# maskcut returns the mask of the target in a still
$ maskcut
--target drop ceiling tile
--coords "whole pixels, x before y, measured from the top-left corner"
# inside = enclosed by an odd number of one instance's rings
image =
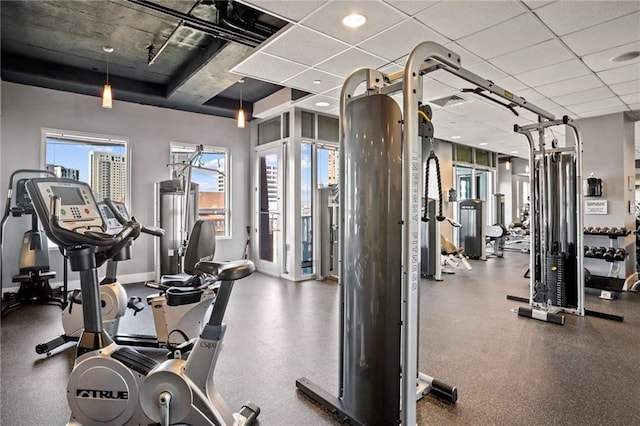
[[[634,63],[629,65],[616,68],[600,72],[596,73],[605,83],[610,85],[624,82],[640,78],[640,63]]]
[[[581,118],[596,117],[601,116],[618,113],[628,111],[628,108],[625,106],[615,106],[613,107],[585,112],[579,115]]]
[[[619,95],[626,95],[640,92],[640,80],[633,80],[609,86],[613,92]]]
[[[629,105],[633,104],[640,103],[640,93],[636,92],[636,93],[625,95],[620,96],[620,97],[624,103]]]
[[[482,78],[493,81],[503,78],[508,75],[502,71],[489,63],[485,61],[483,61],[473,65],[465,67],[463,67]]]
[[[305,70],[307,67],[297,63],[263,53],[257,52],[246,59],[234,67],[231,72],[243,75],[250,76],[270,82],[279,83]]]
[[[482,58],[487,59],[491,59],[518,50],[528,47],[549,39],[554,35],[540,23],[535,18],[528,14],[522,14],[512,19],[469,36],[460,39],[455,42]],[[504,4],[502,1],[497,4]]]
[[[558,1],[537,9],[536,13],[554,33],[560,36],[611,20],[640,10],[640,2],[636,1],[617,1],[613,2],[601,1]]]
[[[440,0],[434,1],[418,0],[420,1],[412,0],[383,0],[387,3],[405,13],[412,16],[419,12],[431,7],[436,4],[440,2]]]
[[[336,87],[344,82],[344,78],[339,77],[322,71],[310,68],[282,82],[283,85],[300,89],[313,93],[321,93]],[[320,81],[320,84],[315,84],[314,81]]]
[[[456,129],[458,124],[463,118],[459,115],[436,106],[433,111],[434,124],[436,127],[440,125],[450,128]]]
[[[523,0],[523,1],[528,7],[532,9],[536,9],[553,2],[555,0]]]
[[[419,44],[425,41],[432,41],[441,44],[449,43],[449,40],[423,25],[412,18],[409,18],[372,37],[359,44],[358,47],[381,57],[394,61],[409,53]]]
[[[556,102],[553,100],[546,98],[542,99],[540,99],[535,102],[535,106],[537,106],[547,111],[551,109],[557,108],[561,106]]]
[[[590,74],[591,70],[585,66],[582,62],[577,59],[573,59],[566,61],[542,68],[541,68],[514,75],[517,79],[532,87],[548,84],[584,75]]]
[[[270,13],[276,15],[289,21],[296,22],[300,20],[311,13],[327,1],[325,0],[286,1],[280,0],[272,1],[268,0],[243,0],[243,3],[247,3],[256,8]]]
[[[436,99],[457,93],[459,90],[428,77],[423,77],[423,100],[427,100]]]
[[[444,70],[441,69],[430,73],[429,72],[428,76],[440,82],[455,88],[459,88],[468,87],[469,83],[462,79]]]
[[[488,114],[493,115],[496,111],[504,109],[495,103],[488,103],[489,101],[476,95],[469,93],[467,93],[463,96],[470,101],[467,102],[444,107],[444,109],[459,115],[472,119],[476,118],[480,119],[481,116]]]
[[[301,26],[295,25],[260,50],[263,52],[309,66],[315,65],[328,57],[333,56],[345,50],[349,47],[347,44],[325,36],[315,31]],[[313,48],[300,48],[300,46],[313,46]]]
[[[553,98],[553,97],[595,88],[603,86],[598,78],[593,75],[586,75],[584,76],[550,84],[536,87],[535,90],[544,95]]]
[[[597,111],[610,108],[620,107],[624,106],[618,97],[614,97],[610,98],[576,105],[572,105],[570,109],[577,114],[581,115],[593,111]]]
[[[554,101],[561,105],[569,108],[573,105],[610,98],[616,95],[609,88],[605,86],[594,89],[592,89],[554,97]]]
[[[342,89],[342,85],[341,85],[329,90],[322,93],[323,96],[329,97],[335,99],[340,99],[341,91]]]
[[[453,42],[446,44],[445,43],[444,47],[459,55],[461,59],[461,63],[464,68],[466,68],[472,65],[482,61],[482,59],[456,43]]]
[[[390,63],[379,68],[379,72],[380,71],[386,74],[390,74],[404,69],[403,67],[395,63]]]
[[[304,25],[348,43],[354,45],[376,34],[405,19],[405,14],[385,3],[366,1],[357,2],[349,1],[330,1],[305,18],[300,22]],[[359,13],[367,18],[367,22],[359,28],[349,28],[341,24],[342,18],[353,13]]]
[[[639,37],[640,19],[640,12],[636,12],[620,18],[601,24],[561,37],[564,42],[579,56],[583,56],[592,53],[637,41]]]
[[[298,107],[314,111],[323,112],[328,113],[328,112],[337,108],[339,109],[339,100],[321,95],[317,95],[313,96],[310,96],[294,104]],[[315,104],[319,102],[325,102],[329,104],[325,106],[319,106]]]
[[[363,67],[377,69],[388,63],[388,61],[357,48],[350,48],[347,50],[342,52],[315,66],[315,68],[341,76],[345,78],[349,76],[355,69]]]
[[[521,90],[524,90],[528,87],[520,81],[513,77],[509,76],[502,78],[494,81],[494,83],[506,90],[517,95],[518,95]]]
[[[557,40],[553,39],[496,58],[493,58],[490,62],[504,71],[512,75],[532,70],[568,60],[575,57]]]
[[[528,101],[535,103],[535,101],[541,99],[545,98],[545,96],[530,88],[526,88],[528,89],[519,90],[516,94],[521,97]]]
[[[584,56],[582,58],[586,65],[594,71],[598,72],[623,66],[634,63],[636,64],[640,64],[640,57],[630,61],[620,62],[612,62],[611,59],[622,54],[634,51],[640,51],[640,41],[635,42],[602,51],[597,53]]]
[[[571,118],[576,118],[576,114],[572,111],[569,109],[562,107],[558,107],[560,108],[555,108],[548,110],[551,114],[552,113],[555,117],[560,118],[566,115]]]
[[[460,38],[487,28],[525,12],[524,8],[517,2],[473,1],[444,1],[416,15],[419,21],[439,32],[452,40],[456,40]]]

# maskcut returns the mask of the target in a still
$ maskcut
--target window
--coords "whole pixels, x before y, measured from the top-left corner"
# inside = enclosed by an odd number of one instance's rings
[[[281,118],[282,117],[278,116],[265,122],[258,124],[258,145],[263,144],[281,139]],[[288,115],[287,117],[287,132],[288,130]]]
[[[45,168],[58,176],[86,182],[91,186],[98,201],[104,198],[109,198],[115,201],[127,203],[129,198],[129,169],[127,140],[100,135],[93,135],[63,131],[43,130],[44,160]]]
[[[225,148],[204,146],[203,152],[192,171],[191,176],[192,182],[198,184],[198,218],[203,219],[210,219],[214,220],[217,237],[231,238],[230,209],[230,179],[229,150]],[[171,143],[171,164],[186,162],[195,151],[195,145]],[[172,171],[172,178],[176,178],[176,173],[180,171],[176,166]]]
[[[317,115],[318,127],[318,139],[321,140],[333,142],[339,142],[339,119],[321,115]]]
[[[326,146],[322,145],[318,145],[317,152],[317,184],[318,188],[330,186],[334,186],[338,184],[339,170],[339,158],[338,149],[335,147]]]
[[[313,207],[313,184],[312,173],[313,169],[312,165],[313,157],[313,144],[309,142],[301,142],[301,226],[302,262],[301,266],[303,274],[313,274],[313,217],[312,213]]]
[[[310,112],[302,111],[301,114],[302,138],[308,138],[315,139],[315,114]]]

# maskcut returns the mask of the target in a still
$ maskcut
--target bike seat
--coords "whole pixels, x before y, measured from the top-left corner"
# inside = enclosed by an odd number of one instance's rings
[[[196,269],[200,270],[206,273],[214,276],[218,279],[224,281],[231,281],[244,278],[252,274],[255,270],[255,266],[253,262],[249,260],[241,260],[225,262],[221,262],[202,260],[196,264]]]

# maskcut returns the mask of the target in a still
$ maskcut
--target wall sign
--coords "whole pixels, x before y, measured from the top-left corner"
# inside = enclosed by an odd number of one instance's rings
[[[596,215],[606,215],[608,208],[607,209],[608,204],[608,200],[585,200],[585,214]]]

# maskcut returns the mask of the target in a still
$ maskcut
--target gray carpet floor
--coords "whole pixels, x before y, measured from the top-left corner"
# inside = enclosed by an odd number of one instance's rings
[[[441,282],[421,280],[419,370],[459,388],[458,404],[450,405],[429,396],[418,403],[418,424],[423,425],[507,425],[636,425],[640,424],[640,294],[624,293],[615,301],[605,301],[590,293],[586,297],[587,308],[625,316],[625,321],[620,323],[597,318],[568,316],[566,326],[561,326],[517,317],[513,310],[519,303],[506,300],[506,294],[528,296],[528,282],[522,276],[527,267],[528,255],[509,251],[503,259],[490,259],[486,262],[472,261],[473,271],[459,270]],[[215,375],[217,386],[231,407],[238,408],[249,399],[261,407],[259,425],[336,425],[328,414],[295,390],[295,380],[305,376],[336,395],[338,380],[338,288],[334,283],[313,281],[294,283],[257,274],[236,283],[225,318],[228,327]],[[61,425],[67,422],[69,414],[66,398],[66,383],[73,361],[73,349],[47,358],[35,353],[34,346],[62,332],[60,309],[54,306],[27,306],[8,315],[1,321],[0,424],[5,425]],[[122,333],[153,333],[151,313],[148,308],[134,318],[129,311],[121,326]],[[138,284],[126,287],[130,295],[145,295],[149,291]]]

